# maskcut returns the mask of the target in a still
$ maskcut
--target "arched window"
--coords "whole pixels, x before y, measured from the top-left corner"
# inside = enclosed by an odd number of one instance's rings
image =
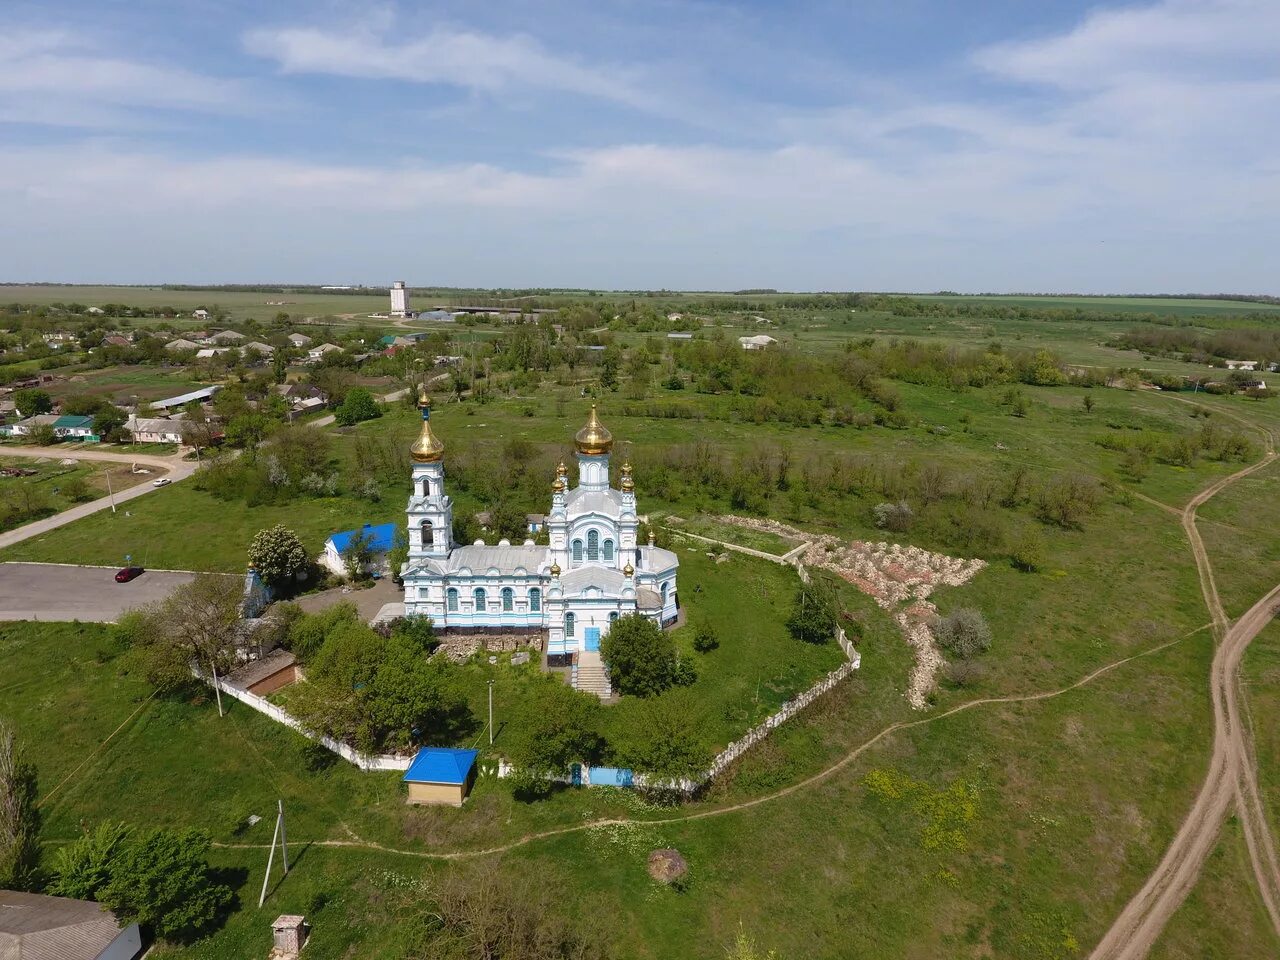
[[[612,561],[614,558],[614,541],[610,539],[606,539],[603,543],[603,548],[602,555],[604,561]]]
[[[532,588],[529,592],[529,606],[531,612],[540,612],[541,608],[541,592],[539,588]]]
[[[475,612],[486,612],[486,591],[482,588],[475,588],[474,593]],[[664,598],[665,596],[665,585],[664,587]]]
[[[509,612],[513,610],[513,605],[514,596],[512,588],[503,588],[501,593],[502,603],[502,611]]]
[[[669,583],[665,582],[661,586],[661,596],[664,607],[668,598],[669,587]]]
[[[429,478],[424,476],[422,479],[421,488],[421,497],[429,497],[431,494]]]
[[[581,563],[583,558],[583,545],[581,539],[575,539],[572,543],[572,558],[574,563]]]
[[[423,546],[429,546],[433,544],[433,527],[430,520],[423,520],[421,524],[421,541]]]
[[[455,588],[449,588],[447,592],[447,610],[450,612],[457,612],[459,599],[458,590]]]
[[[587,560],[593,562],[599,560],[599,536],[597,531],[593,530],[588,532],[587,543]]]
[[[618,612],[611,612],[609,615],[609,622],[611,626],[614,623],[618,620],[619,616]]]
[[[565,634],[566,638],[574,638],[575,622],[575,615],[572,613],[566,613],[565,618]]]

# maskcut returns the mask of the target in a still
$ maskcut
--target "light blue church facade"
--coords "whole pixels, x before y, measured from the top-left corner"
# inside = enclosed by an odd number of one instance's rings
[[[408,502],[409,555],[402,569],[405,615],[429,615],[438,630],[519,630],[544,632],[549,663],[569,664],[583,651],[594,651],[616,618],[636,612],[665,625],[678,617],[677,558],[674,552],[637,541],[639,522],[630,464],[623,463],[619,489],[610,487],[610,457],[614,440],[593,409],[587,424],[575,436],[577,483],[571,486],[565,464],[561,463],[551,487],[551,505],[545,522],[550,544],[510,543],[458,545],[452,541],[452,502],[446,491],[443,442],[431,430],[429,398],[421,394],[422,432],[411,449],[413,489]]]

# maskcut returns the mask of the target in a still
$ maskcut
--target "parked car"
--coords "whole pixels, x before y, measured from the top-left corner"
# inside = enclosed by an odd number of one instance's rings
[[[115,581],[118,583],[126,583],[138,577],[144,572],[144,568],[137,566],[130,566],[121,569],[115,575]]]
[[[170,478],[164,477],[165,478],[160,478],[153,481],[153,487],[161,487],[169,484],[172,482]]]

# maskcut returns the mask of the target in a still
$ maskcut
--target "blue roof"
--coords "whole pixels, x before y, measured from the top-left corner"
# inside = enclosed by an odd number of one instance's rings
[[[355,536],[362,533],[367,534],[371,539],[371,549],[375,552],[386,552],[393,548],[397,525],[393,522],[375,526],[366,524],[361,528],[334,533],[329,538],[338,552],[344,551]]]
[[[56,428],[69,428],[88,427],[93,425],[93,417],[81,415],[62,415],[52,424]]]
[[[403,781],[454,784],[465,784],[479,752],[471,749],[459,749],[422,747],[403,776]]]

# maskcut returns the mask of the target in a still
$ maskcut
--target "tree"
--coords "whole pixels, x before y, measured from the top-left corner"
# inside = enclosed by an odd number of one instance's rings
[[[177,830],[161,828],[135,833],[123,846],[109,867],[110,881],[98,891],[97,901],[114,912],[119,921],[146,925],[159,937],[172,940],[189,937],[207,928],[233,900],[229,887],[213,882],[207,860],[210,843],[208,836],[197,830]]]
[[[700,653],[707,653],[719,647],[719,642],[715,630],[708,623],[702,623],[697,628],[693,642],[694,650]]]
[[[616,620],[601,642],[601,655],[607,666],[611,683],[621,694],[642,697],[656,696],[676,684],[693,682],[689,667],[680,661],[672,638],[656,623],[640,614],[630,614]]]
[[[371,534],[362,530],[351,537],[347,545],[341,552],[343,563],[349,578],[358,579],[365,576],[367,568],[373,557],[373,539]]]
[[[553,676],[544,675],[539,678],[519,723],[515,725],[514,737],[509,748],[510,757],[519,771],[541,778],[567,775],[573,763],[588,760],[599,750],[600,743],[597,731],[601,707],[597,696],[573,689]]]
[[[0,888],[24,889],[32,885],[39,858],[39,813],[36,805],[37,793],[37,773],[35,765],[28,758],[13,729],[0,719]]]
[[[32,429],[29,435],[33,443],[42,446],[48,446],[53,444],[57,441],[58,437],[54,429],[50,424],[45,423],[37,426]]]
[[[46,391],[35,388],[27,388],[15,392],[13,399],[17,410],[23,418],[52,412],[53,407],[53,401],[51,397]]]
[[[700,720],[688,691],[673,690],[659,697],[634,704],[629,712],[615,718],[614,737],[610,744],[619,761],[624,765],[661,781],[671,782],[698,776],[705,771],[710,759],[710,751],[700,734]]]
[[[792,609],[786,624],[788,630],[795,639],[814,644],[823,644],[832,640],[837,624],[838,609],[834,592],[826,582],[813,574],[809,583],[802,583],[794,599]]]
[[[191,667],[193,663],[204,669],[215,666],[225,674],[234,664],[240,620],[239,611],[243,584],[236,577],[213,574],[198,574],[193,581],[176,589],[167,599],[130,619],[122,636],[141,660],[147,680],[162,693],[172,693],[187,687],[193,682]]]
[[[381,416],[381,409],[369,390],[363,387],[354,387],[347,392],[345,397],[335,414],[335,420],[339,425],[348,426],[367,420],[376,418]]]
[[[126,413],[112,404],[107,404],[100,407],[93,416],[93,428],[95,435],[104,436],[121,427],[126,423]]]
[[[934,627],[934,633],[940,645],[962,659],[970,659],[990,648],[992,637],[990,628],[980,611],[973,608],[958,608],[938,620]]]
[[[53,867],[55,878],[48,891],[54,895],[86,900],[96,900],[98,893],[110,881],[112,868],[130,835],[130,829],[124,824],[105,821],[57,851]]]
[[[307,551],[296,534],[280,523],[271,528],[260,530],[254,537],[248,549],[248,560],[258,572],[265,582],[274,587],[279,587],[294,581],[298,573],[306,570],[310,561]]]
[[[1010,549],[1010,558],[1014,566],[1024,571],[1034,572],[1040,568],[1044,561],[1045,544],[1044,539],[1038,530],[1031,527],[1022,527],[1015,536]]]

